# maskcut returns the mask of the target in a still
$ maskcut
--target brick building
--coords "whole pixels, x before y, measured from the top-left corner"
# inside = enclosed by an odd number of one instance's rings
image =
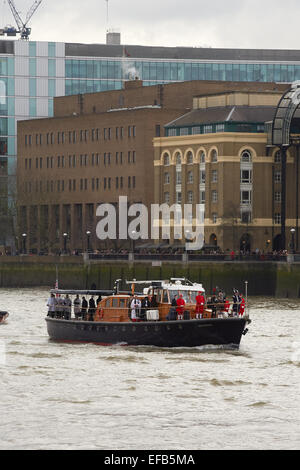
[[[282,93],[287,87],[282,85],[255,83],[199,82],[198,81],[143,87],[141,80],[127,81],[125,88],[120,90],[89,94],[54,98],[54,118],[27,120],[18,123],[18,232],[20,249],[22,236],[27,249],[36,252],[61,250],[67,245],[70,250],[85,250],[88,244],[94,248],[103,246],[96,237],[95,232],[96,222],[96,207],[102,203],[111,203],[117,205],[120,195],[127,195],[129,204],[142,201],[148,208],[155,201],[154,190],[154,161],[153,138],[164,136],[164,125],[191,111],[194,96],[235,90],[246,91],[266,91]],[[121,245],[128,247],[128,243],[122,242]]]

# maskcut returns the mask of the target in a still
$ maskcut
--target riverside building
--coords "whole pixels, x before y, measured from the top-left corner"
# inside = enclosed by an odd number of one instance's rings
[[[287,86],[271,84],[194,81],[146,87],[138,80],[125,82],[125,89],[105,92],[54,98],[54,117],[50,118],[26,120],[18,122],[18,206],[19,210],[18,225],[19,248],[23,247],[22,235],[25,234],[27,250],[36,252],[62,250],[66,243],[71,250],[84,250],[90,244],[94,249],[105,246],[96,237],[96,209],[99,204],[110,203],[117,205],[120,196],[127,195],[128,204],[142,203],[150,210],[151,204],[155,202],[154,180],[157,176],[154,172],[153,138],[163,136],[165,124],[191,111],[193,97],[201,94],[222,93],[234,89],[245,91],[269,90],[273,93],[282,94]],[[120,244],[129,250],[130,240]],[[107,242],[107,246],[115,247],[114,243]]]
[[[265,252],[281,249],[281,222],[283,177],[280,148],[269,144],[265,123],[272,121],[282,95],[276,92],[247,93],[233,92],[194,97],[193,110],[165,125],[165,137],[154,138],[154,185],[155,203],[160,204],[166,203],[170,205],[201,204],[204,214],[204,232],[205,244],[215,249],[251,252],[258,249]],[[287,247],[291,242],[291,230],[295,229],[296,237],[294,249],[298,247],[299,191],[297,190],[299,179],[299,166],[296,146],[287,149],[286,180],[286,233]],[[170,237],[171,244],[176,243],[177,230],[175,215],[171,222],[172,227]],[[159,221],[162,230],[164,221]],[[187,233],[187,241],[191,241]]]

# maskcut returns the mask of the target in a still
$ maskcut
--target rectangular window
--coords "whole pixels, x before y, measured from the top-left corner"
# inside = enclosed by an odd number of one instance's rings
[[[279,213],[275,213],[274,216],[274,222],[276,225],[280,225],[281,223],[281,214]]]
[[[218,181],[218,171],[216,170],[212,170],[212,182],[215,183]]]
[[[281,183],[281,171],[275,171],[274,174],[274,182],[277,183]]]
[[[250,170],[241,170],[241,183],[252,183],[252,171]]]
[[[275,202],[280,203],[281,203],[281,198],[282,200],[281,195],[282,193],[279,191],[275,191],[274,196],[274,198]]]
[[[212,193],[212,202],[215,203],[218,201],[218,192],[215,190],[213,190]]]
[[[252,196],[252,192],[250,191],[241,191],[241,204],[251,204]]]

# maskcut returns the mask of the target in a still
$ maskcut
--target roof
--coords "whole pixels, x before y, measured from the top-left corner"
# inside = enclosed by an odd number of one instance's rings
[[[273,120],[276,108],[272,106],[255,106],[251,107],[247,106],[228,106],[222,107],[200,109],[196,109],[167,124],[165,127],[179,127],[213,123],[220,122],[248,122],[263,123],[269,120]]]
[[[190,47],[168,47],[152,46],[130,45],[83,44],[75,43],[65,43],[65,52],[66,56],[115,57],[123,57],[125,52],[126,58],[137,58],[181,60],[188,59],[195,60],[228,61],[253,61],[290,62],[300,61],[300,50],[255,49],[235,49]]]

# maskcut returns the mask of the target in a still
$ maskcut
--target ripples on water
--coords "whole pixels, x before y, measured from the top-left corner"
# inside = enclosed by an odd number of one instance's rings
[[[0,449],[170,449],[300,449],[299,429],[300,419],[299,392],[300,360],[300,300],[252,299],[250,303],[252,323],[238,351],[210,348],[178,349],[165,349],[146,347],[102,347],[90,344],[64,344],[52,342],[48,338],[44,318],[48,291],[44,289],[2,290],[0,292],[0,309],[9,310],[10,316],[6,324],[0,325],[1,426]]]

